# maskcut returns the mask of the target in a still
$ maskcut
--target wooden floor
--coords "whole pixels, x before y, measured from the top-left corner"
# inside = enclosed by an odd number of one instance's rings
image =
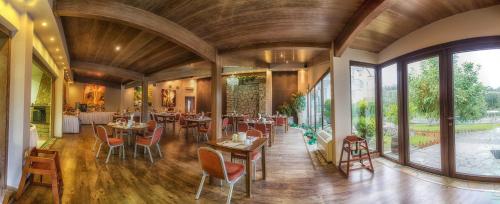
[[[108,164],[103,163],[107,152],[103,152],[97,161],[94,157],[95,152],[91,150],[94,140],[90,133],[90,127],[83,127],[81,135],[66,135],[55,143],[53,149],[61,151],[64,185],[63,203],[220,203],[224,203],[228,189],[215,186],[206,185],[200,199],[196,201],[194,196],[201,177],[196,155],[197,144],[193,143],[193,138],[177,137],[170,134],[162,139],[162,149],[165,157],[152,164],[142,154],[135,160],[132,154],[133,148],[128,147],[126,160],[118,160],[118,155],[114,155]],[[348,180],[331,168],[315,169],[307,152],[303,140],[297,130],[291,129],[287,135],[280,134],[276,139],[276,143],[268,152],[268,172],[266,181],[260,180],[260,170],[253,186],[253,195],[250,199],[245,197],[243,180],[236,187],[233,196],[233,203],[399,203],[491,203],[500,202],[494,193],[451,188],[422,180],[375,162],[375,175],[367,171],[354,171]],[[34,186],[28,189],[18,203],[52,203],[50,188]],[[154,159],[159,159],[156,154]]]

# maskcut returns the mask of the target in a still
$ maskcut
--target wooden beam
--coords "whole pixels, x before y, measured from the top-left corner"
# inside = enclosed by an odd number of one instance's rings
[[[234,48],[226,49],[219,51],[219,54],[225,54],[235,52],[253,50],[274,49],[293,49],[291,48],[300,49],[309,49],[328,50],[330,47],[330,43],[326,43],[306,42],[273,42],[269,43],[261,43],[243,46]]]
[[[71,64],[71,68],[74,69],[99,72],[107,74],[112,76],[116,76],[121,78],[134,80],[141,81],[144,79],[144,74],[122,68],[115,67],[99,64],[85,62],[77,61],[73,61]]]
[[[336,157],[337,151],[336,144],[340,143],[339,137],[336,135],[337,131],[336,123],[335,118],[335,90],[334,85],[335,83],[334,76],[336,76],[334,72],[335,68],[334,66],[335,54],[335,47],[333,42],[332,42],[329,54],[329,61],[330,83],[330,93],[331,98],[330,109],[331,107],[330,118],[331,123],[330,125],[332,129],[332,139],[334,143],[334,145],[332,145],[332,153],[333,163],[336,167],[337,166],[337,162]]]
[[[160,71],[147,76],[146,80],[153,82],[173,80],[191,77],[205,76],[209,76],[211,73],[211,63],[204,61],[201,62],[185,64],[169,68],[164,69]]]
[[[211,100],[211,125],[212,131],[210,135],[210,140],[215,141],[222,136],[222,78],[222,67],[220,64],[220,58],[217,54],[216,58],[216,62],[212,63],[211,72],[211,95],[212,93]],[[203,91],[202,89],[197,91]]]
[[[108,81],[87,77],[83,77],[78,75],[74,75],[74,81],[76,82],[92,84],[100,85],[113,88],[121,89],[121,84]]]
[[[215,62],[216,48],[205,41],[190,31],[166,18],[159,16],[151,12],[121,3],[112,1],[57,1],[56,10],[57,15],[62,16],[93,18],[108,20],[120,22],[136,28],[156,34],[175,43],[209,61]]]
[[[124,87],[125,89],[137,87],[142,85],[142,81],[134,81],[124,84]]]
[[[391,7],[397,0],[366,0],[355,13],[347,23],[342,30],[339,35],[335,38],[334,42],[335,48],[334,46],[335,56],[340,57],[347,48],[354,40],[355,38],[367,25],[384,11]]]

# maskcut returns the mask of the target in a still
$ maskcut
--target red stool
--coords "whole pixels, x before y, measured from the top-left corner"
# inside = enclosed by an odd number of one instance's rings
[[[343,141],[342,150],[338,167],[341,173],[343,173],[348,178],[350,170],[362,169],[366,169],[373,173],[374,171],[368,146],[366,139],[353,135],[351,136],[347,136]],[[351,169],[351,163],[356,161],[360,161],[361,167],[355,169]],[[345,151],[347,154],[347,160],[343,160],[343,155]],[[346,172],[342,168],[342,164],[346,162]],[[363,162],[368,159],[368,165]]]

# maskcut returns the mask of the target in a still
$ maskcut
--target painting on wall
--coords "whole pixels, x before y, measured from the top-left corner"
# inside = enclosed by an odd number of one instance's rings
[[[140,107],[142,104],[142,87],[140,86],[134,88],[134,106],[136,106]],[[151,85],[149,85],[148,90],[148,103],[150,107],[152,103],[152,94],[153,86]]]
[[[162,89],[161,94],[162,102],[162,106],[167,107],[175,107],[176,105],[176,90]]]
[[[103,107],[105,102],[104,99],[105,89],[107,89],[103,86],[95,85],[91,84],[87,84],[84,88],[84,99],[83,103],[90,107],[96,107],[94,108]]]

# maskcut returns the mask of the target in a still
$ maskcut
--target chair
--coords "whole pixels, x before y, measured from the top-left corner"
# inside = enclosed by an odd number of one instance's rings
[[[153,146],[156,146],[158,151],[161,158],[163,157],[161,151],[159,144],[159,142],[163,133],[164,129],[163,127],[156,127],[153,132],[152,137],[137,137],[136,140],[134,148],[134,158],[136,158],[136,156],[137,146],[141,146],[146,149],[149,154],[150,159],[151,163],[154,163],[152,156],[151,149],[149,149]]]
[[[155,130],[158,126],[158,124],[155,120],[151,120],[146,123],[147,127],[145,131],[142,133],[138,133],[137,136],[147,137],[151,137]]]
[[[96,127],[97,127],[94,121],[92,121],[91,124],[93,132],[93,134],[95,138],[95,140],[92,150],[95,150],[97,144],[100,140],[97,134],[97,130]],[[108,137],[114,136],[112,134],[108,134]],[[102,144],[102,141],[101,142]]]
[[[186,122],[186,117],[184,116],[180,116],[179,121],[180,128],[179,130],[179,134],[182,129],[185,129],[186,131],[186,135],[188,130],[190,128],[193,128],[197,126],[194,124],[189,124],[187,120]]]
[[[351,135],[346,137],[343,141],[341,154],[339,163],[338,168],[347,178],[351,170],[356,170],[351,168],[351,162],[360,161],[361,167],[356,169],[366,169],[373,173],[374,169],[371,161],[371,157],[367,141],[363,138],[359,137],[355,135]],[[347,159],[343,161],[343,155],[345,151],[347,154]],[[342,168],[342,164],[346,162],[346,172]],[[368,160],[368,164],[364,164],[364,160]]]
[[[245,175],[245,170],[243,165],[235,163],[224,161],[223,157],[221,153],[211,148],[207,147],[202,147],[198,149],[198,158],[202,171],[202,178],[198,189],[195,198],[198,200],[201,194],[205,180],[207,176],[211,176],[225,181],[229,186],[229,190],[227,199],[226,203],[230,204],[234,185],[236,183]]]
[[[229,118],[224,118],[222,122],[222,127],[224,131],[226,136],[227,136],[227,131],[230,125],[230,121]]]
[[[284,129],[285,134],[287,132],[287,128],[286,125],[287,127],[286,118],[284,117],[277,117],[276,120],[276,126],[279,127],[283,127]]]
[[[203,125],[199,127],[198,128],[198,132],[204,135],[206,140],[208,141],[208,135],[210,132],[212,127],[211,126],[211,122],[209,122],[205,125],[208,125],[208,127],[204,125]],[[198,136],[197,139],[197,143],[199,139],[199,138]]]
[[[97,154],[96,153],[96,158],[98,158],[101,148],[104,143],[106,143],[109,148],[108,155],[106,161],[106,163],[108,163],[110,156],[113,152],[114,148],[121,147],[120,157],[121,155],[123,160],[124,158],[125,160],[125,151],[124,140],[121,138],[109,138],[107,132],[106,128],[102,126],[97,126],[97,134],[100,140],[102,141],[99,147]]]
[[[257,160],[261,158],[261,152],[259,151],[255,151],[251,153],[251,160],[253,164],[253,180],[255,180],[256,170],[256,165]],[[255,129],[251,129],[246,132],[247,137],[248,136],[261,138],[263,135],[261,131]],[[231,153],[231,161],[233,161],[233,159],[237,159],[241,160],[246,161],[246,155],[235,153]]]
[[[238,123],[238,127],[237,131],[240,132],[247,132],[249,129],[248,124],[244,123],[240,123],[242,122]]]
[[[266,124],[260,123],[256,123],[255,125],[255,129],[261,131],[259,132],[263,132],[262,133],[265,138],[270,138],[271,136],[271,131]],[[272,145],[272,141],[268,139],[268,146],[271,147]]]

